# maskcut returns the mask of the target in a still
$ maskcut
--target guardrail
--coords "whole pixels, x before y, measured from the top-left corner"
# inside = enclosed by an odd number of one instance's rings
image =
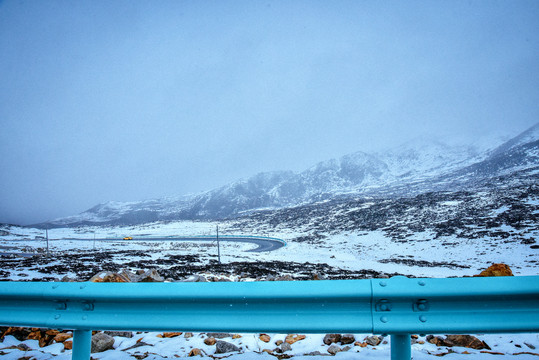
[[[337,332],[391,334],[391,360],[411,359],[410,334],[442,333],[446,334],[532,332],[539,332],[539,276],[522,277],[423,279],[395,278],[364,280],[337,280],[289,282],[187,283],[96,283],[6,282],[0,283],[0,325],[74,329],[74,346],[72,356],[73,360],[88,360],[90,356],[91,330],[186,331],[308,333],[330,333]]]

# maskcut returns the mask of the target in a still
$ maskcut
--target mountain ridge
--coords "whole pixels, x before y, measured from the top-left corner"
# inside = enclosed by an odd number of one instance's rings
[[[374,194],[395,195],[415,194],[426,191],[460,187],[498,175],[504,171],[539,165],[538,145],[539,123],[515,137],[493,148],[481,151],[474,150],[472,146],[451,146],[436,140],[423,139],[406,143],[383,152],[367,153],[361,151],[320,162],[301,172],[281,171],[259,173],[251,177],[233,182],[218,188],[197,194],[130,202],[107,202],[93,207],[80,214],[35,225],[41,227],[58,227],[67,226],[133,224],[163,220],[213,220],[240,216],[264,209],[278,209],[326,200],[340,196],[369,196]]]

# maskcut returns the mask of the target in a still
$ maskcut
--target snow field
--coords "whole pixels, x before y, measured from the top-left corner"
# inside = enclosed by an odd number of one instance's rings
[[[431,232],[417,232],[400,241],[393,240],[382,231],[342,232],[328,235],[312,242],[296,242],[297,237],[305,236],[308,225],[293,231],[263,227],[255,234],[280,238],[288,242],[288,246],[269,253],[250,253],[245,251],[256,247],[252,244],[221,242],[222,263],[237,261],[258,262],[282,261],[287,262],[328,264],[332,267],[353,270],[371,269],[387,273],[398,273],[423,277],[472,276],[496,261],[508,264],[516,275],[538,275],[538,251],[530,250],[529,245],[488,238],[465,239],[454,236],[442,236],[438,238]],[[152,260],[176,254],[181,255],[198,254],[203,263],[216,259],[216,246],[210,243],[136,240],[141,237],[211,235],[217,224],[189,221],[166,223],[154,223],[136,226],[100,227],[53,229],[49,231],[49,246],[51,253],[66,253],[81,257],[81,266],[84,266],[84,253],[111,250],[141,250]],[[271,334],[271,341],[267,344],[258,339],[258,334],[244,334],[238,339],[225,338],[224,340],[242,348],[242,353],[215,354],[215,346],[208,346],[203,343],[206,334],[196,333],[189,340],[183,336],[167,339],[158,337],[159,332],[135,334],[131,339],[115,337],[114,349],[91,355],[95,359],[135,359],[134,355],[148,359],[186,358],[193,347],[202,349],[206,355],[237,360],[263,360],[276,358],[261,351],[276,348],[275,341],[284,339],[287,334]],[[498,335],[476,335],[491,347],[493,351],[506,355],[490,355],[474,349],[437,347],[429,343],[412,345],[412,359],[436,359],[443,353],[445,359],[538,359],[534,354],[511,355],[520,352],[538,353],[523,343],[529,344],[539,349],[539,334],[502,334]],[[38,360],[53,359],[70,359],[71,351],[63,351],[63,344],[55,344],[40,349],[36,340],[19,341],[7,335],[0,347],[0,358],[10,360],[25,357]],[[46,240],[36,237],[45,235],[41,229],[12,228],[9,235],[0,237],[0,249],[9,247],[9,252],[44,251]],[[322,356],[305,356],[304,354],[317,351],[326,355],[328,346],[323,344],[321,334],[307,334],[307,339],[292,344],[292,350],[286,353],[298,360],[321,360]],[[337,360],[376,359],[390,359],[389,343],[374,347],[353,346],[349,351],[335,354]],[[36,265],[33,269],[22,267],[8,276],[11,281],[44,276]],[[237,232],[234,221],[219,223],[219,233],[242,235]],[[121,238],[132,235],[134,240],[97,241],[94,250],[93,237],[95,232],[96,238]],[[115,259],[119,264],[142,259],[135,255]],[[26,352],[12,347],[22,343],[30,348]],[[128,350],[139,339],[148,344]],[[356,334],[356,339],[361,341],[367,334]],[[502,229],[508,232],[517,231],[506,226]],[[60,272],[57,277],[75,275]],[[537,238],[539,234],[534,232],[527,235]],[[76,241],[72,238],[84,238],[88,241]],[[452,202],[443,206],[458,206]],[[231,276],[232,281],[239,280]]]
[[[272,350],[276,348],[275,342],[279,340],[284,341],[286,334],[267,334],[271,336],[269,344],[259,340],[259,334],[241,334],[240,338],[234,339],[228,337],[221,340],[234,344],[243,351],[221,354],[215,354],[215,346],[204,345],[204,341],[208,336],[204,333],[194,333],[191,338],[187,338],[183,335],[171,338],[158,337],[163,333],[156,332],[134,333],[133,338],[115,337],[114,349],[92,354],[93,359],[107,360],[126,359],[132,360],[136,357],[155,360],[168,359],[186,358],[193,348],[201,349],[205,357],[211,356],[217,359],[222,358],[242,360],[259,360],[270,359],[275,360],[274,356],[267,354],[263,350]],[[460,347],[449,348],[436,346],[429,343],[412,345],[412,358],[416,360],[429,359],[437,359],[444,353],[444,359],[512,359],[516,360],[529,359],[537,359],[537,355],[532,354],[536,351],[531,349],[527,345],[539,347],[539,336],[535,334],[501,335],[479,335],[479,339],[488,343],[492,350],[477,350]],[[59,343],[40,348],[37,340],[27,340],[20,342],[9,334],[0,345],[3,360],[19,360],[22,356],[38,360],[44,360],[48,359],[63,360],[71,359],[71,350],[63,351],[63,344]],[[324,335],[320,334],[305,334],[306,338],[291,345],[292,349],[284,354],[293,356],[297,360],[316,360],[327,359],[329,346],[322,343]],[[388,360],[390,356],[389,338],[385,338],[383,343],[377,346],[368,346],[364,347],[349,345],[352,349],[335,354],[335,360],[380,359]],[[371,334],[354,334],[356,341],[360,341]],[[23,351],[9,347],[19,346],[25,344],[30,350]],[[498,352],[506,355],[499,355],[489,354],[483,351]],[[304,355],[318,351],[321,355]],[[143,346],[132,347],[142,342]],[[424,341],[424,337],[420,337],[419,341]],[[507,338],[513,339],[508,343]],[[345,346],[338,344],[341,348]],[[524,353],[519,355],[512,354]]]

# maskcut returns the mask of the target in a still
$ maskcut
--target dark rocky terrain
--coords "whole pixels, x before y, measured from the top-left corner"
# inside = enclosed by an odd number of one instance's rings
[[[424,193],[408,197],[376,197],[342,198],[329,201],[273,211],[262,211],[237,219],[235,226],[238,231],[247,231],[262,226],[274,228],[308,229],[308,234],[294,240],[310,243],[323,242],[327,236],[345,231],[355,232],[381,230],[395,241],[405,241],[416,232],[432,231],[435,238],[443,236],[454,235],[458,238],[472,239],[487,236],[500,241],[520,242],[532,245],[536,242],[535,236],[539,230],[539,166],[494,178],[477,184],[473,187],[456,191],[437,191]]]
[[[64,254],[54,253],[49,256],[41,255],[25,258],[15,257],[0,257],[0,281],[9,281],[8,277],[11,271],[24,279],[23,281],[60,281],[58,274],[75,274],[69,279],[79,281],[87,281],[95,275],[104,272],[120,273],[123,269],[137,270],[156,269],[163,278],[172,281],[182,280],[194,274],[206,274],[209,279],[234,276],[240,279],[247,279],[263,281],[268,280],[303,280],[326,279],[356,279],[375,278],[399,275],[395,273],[389,274],[369,269],[357,271],[339,269],[325,264],[285,262],[281,261],[265,261],[259,262],[237,261],[219,265],[218,260],[202,261],[198,255],[171,255],[151,260],[147,251],[123,250],[121,251],[92,251]],[[34,270],[47,275],[34,278],[31,274]],[[22,269],[19,274],[16,269]],[[136,260],[132,258],[143,258]]]

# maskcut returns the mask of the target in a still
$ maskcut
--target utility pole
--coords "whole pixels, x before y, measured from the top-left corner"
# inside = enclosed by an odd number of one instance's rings
[[[218,263],[221,264],[220,253],[220,248],[219,237],[218,226],[217,224],[216,230],[216,234],[218,250]]]
[[[47,251],[46,252],[48,258],[49,255],[49,241],[48,232],[48,228],[46,228],[46,239],[47,247]]]

